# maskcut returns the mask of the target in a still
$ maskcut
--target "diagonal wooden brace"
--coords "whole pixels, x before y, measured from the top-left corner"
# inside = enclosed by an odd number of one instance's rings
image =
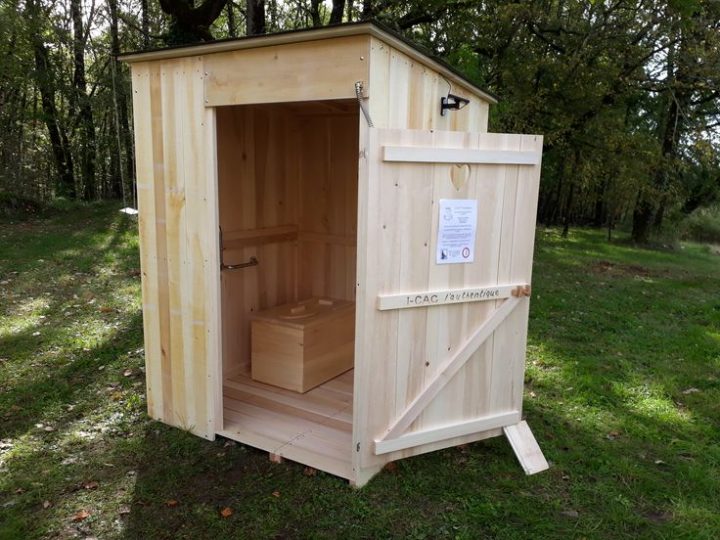
[[[375,442],[387,441],[397,437],[406,431],[428,405],[439,393],[459,370],[464,366],[466,362],[491,335],[506,318],[523,300],[523,296],[513,296],[506,299],[482,324],[464,343],[456,353],[447,360],[429,384],[410,404],[383,436]]]

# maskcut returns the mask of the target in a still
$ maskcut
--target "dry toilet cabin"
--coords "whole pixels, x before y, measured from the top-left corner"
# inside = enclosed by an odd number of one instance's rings
[[[535,220],[542,144],[540,135],[487,134],[488,107],[494,99],[447,66],[375,23],[362,23],[122,55],[131,65],[136,149],[148,409],[151,417],[211,440],[219,435],[268,451],[273,459],[287,458],[363,485],[389,461],[504,434],[528,474],[548,466],[521,414]]]

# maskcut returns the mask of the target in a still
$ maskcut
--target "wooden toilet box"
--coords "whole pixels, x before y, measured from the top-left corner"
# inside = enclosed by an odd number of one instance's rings
[[[303,301],[281,305],[258,313],[251,325],[251,373],[254,380],[303,393],[353,368],[355,302],[322,298],[312,298]]]

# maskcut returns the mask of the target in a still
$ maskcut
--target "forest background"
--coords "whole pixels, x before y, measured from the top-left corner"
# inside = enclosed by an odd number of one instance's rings
[[[491,131],[544,134],[545,144],[538,222],[548,225],[605,227],[609,238],[616,227],[627,228],[635,242],[670,241],[683,237],[720,244],[720,0],[456,0],[452,1],[322,0],[0,0],[0,211],[37,210],[66,201],[121,199],[129,206],[135,205],[131,96],[128,68],[115,60],[118,53],[196,42],[374,19],[399,32],[457,68],[500,100],[491,113]]]

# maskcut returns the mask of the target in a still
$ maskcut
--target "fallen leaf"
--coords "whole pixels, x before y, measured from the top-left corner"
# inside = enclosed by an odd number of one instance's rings
[[[227,507],[226,507],[221,510],[220,514],[223,518],[227,518],[233,515],[233,511],[231,508]]]
[[[280,492],[278,491],[274,491],[273,493],[272,491],[272,496],[276,497],[280,497]]]
[[[48,509],[51,505],[50,501],[47,501],[47,500],[42,503],[42,507],[45,509]]]
[[[123,376],[127,377],[131,376],[133,372],[132,371],[131,369],[127,369],[123,372]]]
[[[575,510],[565,510],[560,512],[561,515],[571,518],[576,519],[579,517],[579,513]]]
[[[606,438],[610,440],[614,440],[618,438],[620,436],[620,432],[618,431],[610,431],[606,436]]]
[[[84,489],[88,490],[92,490],[97,489],[99,485],[97,481],[91,481],[83,484]]]
[[[699,389],[692,387],[682,391],[682,394],[687,395],[694,393],[702,392]]]
[[[303,473],[304,475],[309,477],[313,477],[317,475],[317,470],[311,467],[305,467]]]
[[[22,494],[26,491],[22,488],[18,488],[15,490],[15,494]]]
[[[73,522],[79,522],[83,521],[92,515],[87,510],[83,509],[75,513],[72,519]]]
[[[179,505],[178,501],[174,499],[170,499],[165,502],[165,505],[169,507],[175,507]]]
[[[110,307],[106,306],[101,306],[99,309],[100,312],[105,313],[109,313],[114,312],[114,309]]]
[[[120,506],[118,510],[119,515],[121,515],[121,516],[129,514],[130,512],[131,511],[129,506]]]
[[[397,464],[393,461],[387,463],[384,467],[385,470],[390,473],[393,474],[397,472]]]

